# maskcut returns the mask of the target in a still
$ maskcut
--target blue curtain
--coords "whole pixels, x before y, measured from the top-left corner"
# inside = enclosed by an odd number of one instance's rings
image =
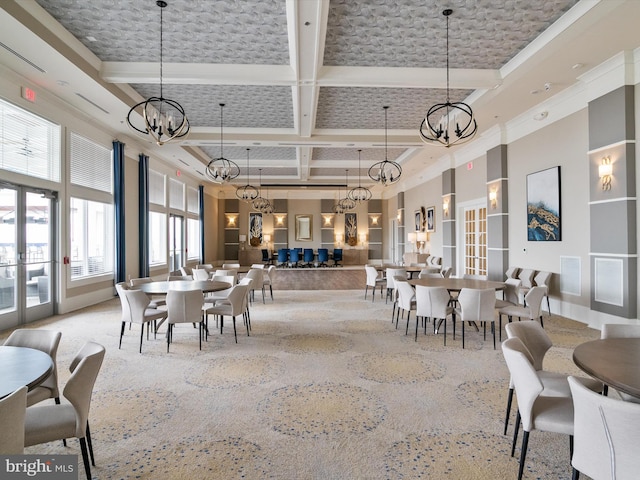
[[[139,156],[139,277],[149,277],[149,157],[141,153]]]
[[[199,211],[200,233],[200,251],[201,249],[200,258],[200,264],[205,264],[205,240],[204,227],[205,223],[204,218],[204,188],[201,184],[199,187]]]
[[[115,230],[115,278],[117,283],[126,281],[126,242],[125,219],[125,157],[124,152],[125,144],[114,139],[113,144],[114,189]]]

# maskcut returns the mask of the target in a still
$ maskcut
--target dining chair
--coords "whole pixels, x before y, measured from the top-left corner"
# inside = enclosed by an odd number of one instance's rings
[[[277,265],[278,266],[282,266],[287,267],[289,258],[288,259],[289,254],[289,250],[283,248],[278,250]]]
[[[378,286],[380,287],[382,297],[383,289],[386,283],[386,278],[382,277],[380,273],[376,268],[370,265],[365,265],[366,278],[365,291],[365,301],[366,299],[369,286],[372,288],[372,303],[375,298],[375,291]]]
[[[167,281],[182,281],[193,280],[192,276],[185,276],[179,275],[181,276],[175,275],[168,275],[167,277]]]
[[[262,284],[263,296],[267,286],[269,287],[270,291],[271,300],[274,301],[273,294],[273,283],[276,271],[276,267],[274,265],[270,265],[267,269],[263,271],[263,275]]]
[[[509,277],[505,281],[505,287],[502,292],[503,292],[503,299],[496,299],[495,308],[499,309],[514,306],[519,306],[519,288],[521,284],[521,280],[516,278]],[[501,342],[501,336],[500,339]]]
[[[450,304],[450,295],[446,288],[442,287],[429,287],[420,285],[416,285],[415,289],[416,303],[416,340],[417,342],[418,317],[423,319],[425,335],[426,333],[426,323],[425,319],[430,319],[433,323],[434,334],[438,333],[439,326],[444,323],[444,344],[446,347],[446,323],[447,317],[453,316],[454,311]],[[453,324],[455,328],[455,319],[453,319]],[[455,338],[455,329],[454,331],[454,340]]]
[[[211,276],[211,278],[218,276],[227,276],[227,277],[231,276],[232,280],[231,284],[232,286],[236,284],[238,279],[238,270],[236,269],[217,269]]]
[[[637,450],[640,443],[640,405],[623,401],[598,394],[585,386],[580,378],[569,376],[568,381],[573,398],[574,412],[574,448],[571,462],[573,469],[572,480],[579,480],[580,472],[593,479],[634,480],[639,477],[640,467],[640,457]]]
[[[318,251],[318,266],[321,266],[326,267],[328,264],[329,257],[328,250],[327,248],[319,248]]]
[[[230,270],[231,269],[236,269],[236,270],[240,268],[240,263],[237,263],[233,262],[231,263],[223,263],[222,265],[222,269]]]
[[[264,270],[266,266],[265,264],[261,263],[255,263],[251,265],[250,268],[259,269],[260,269]]]
[[[640,325],[634,324],[617,324],[609,323],[607,324],[603,324],[601,330],[601,339],[614,338],[640,338]],[[622,400],[636,403],[640,403],[640,398],[631,395],[624,392],[617,391],[618,394]],[[604,385],[604,394],[608,395],[608,386]]]
[[[464,350],[465,344],[465,322],[473,323],[477,322],[483,324],[483,336],[486,341],[486,324],[490,323],[493,340],[493,347],[496,348],[495,316],[495,302],[496,298],[494,289],[478,289],[463,288],[457,298],[460,307],[455,308],[456,315],[459,315],[462,325],[462,347]]]
[[[149,308],[157,308],[166,305],[166,302],[164,296],[157,296],[149,295],[150,301]],[[140,278],[133,278],[129,280],[129,284],[134,290],[138,287],[143,284],[152,283],[153,279],[146,277]]]
[[[432,268],[426,268],[424,269],[423,269],[419,272],[418,277],[419,279],[428,278],[443,278],[442,274],[438,272],[434,272]]]
[[[204,269],[195,268],[191,270],[193,275],[194,280],[205,281],[209,279],[210,275],[208,271]]]
[[[203,269],[210,273],[214,271],[214,268],[212,264],[200,264],[196,265],[196,268]]]
[[[253,280],[253,283],[251,284],[250,293],[251,299],[254,300],[255,293],[255,288],[259,287],[262,291],[263,305],[265,302],[265,291],[263,286],[263,282],[264,272],[260,269],[255,268],[251,268],[247,273],[244,278],[248,278]]]
[[[343,249],[339,248],[334,248],[333,253],[334,268],[335,267],[340,266],[342,265],[343,257]]]
[[[524,295],[534,286],[534,282],[535,270],[531,269],[521,269],[518,273],[518,277],[522,283],[520,289],[520,293]]]
[[[25,423],[25,419],[27,404],[27,387],[24,385],[5,397],[0,399],[0,424],[2,427],[2,433],[0,436],[0,455],[22,455],[24,451]]]
[[[502,343],[502,351],[513,382],[518,400],[518,412],[512,445],[511,456],[514,456],[520,422],[522,422],[523,434],[519,463],[518,480],[522,479],[528,446],[530,432],[536,430],[570,435],[570,459],[572,454],[573,446],[573,404],[571,395],[546,396],[542,395],[544,387],[533,365],[531,354],[519,338],[514,337],[506,340]]]
[[[394,277],[397,276],[407,278],[407,273],[405,268],[396,268],[388,267],[385,272],[386,284],[386,295],[385,304],[390,296],[395,303],[396,300],[394,297],[395,292]],[[395,304],[394,309],[395,311]]]
[[[169,347],[173,340],[174,326],[178,323],[190,323],[198,325],[199,339],[199,349],[202,350],[202,344],[204,321],[202,308],[204,304],[204,299],[202,290],[172,290],[170,289],[167,294],[167,332],[166,336],[167,342],[167,353],[169,353]]]
[[[314,260],[315,256],[313,249],[309,248],[305,248],[303,251],[303,266],[308,267],[312,267],[313,265]]]
[[[396,276],[394,279],[395,286],[398,294],[398,307],[396,317],[396,328],[397,330],[401,311],[403,315],[407,311],[407,319],[405,335],[408,335],[408,328],[410,320],[410,312],[416,310],[415,290],[408,282],[406,277],[400,276]]]
[[[524,299],[526,305],[515,305],[503,307],[498,310],[500,329],[502,325],[502,315],[506,315],[508,317],[508,321],[511,322],[513,317],[517,317],[520,319],[525,318],[529,320],[540,320],[540,323],[543,327],[543,319],[541,313],[541,304],[545,291],[543,287],[534,286],[530,288]]]
[[[122,282],[115,285],[120,300],[122,309],[121,328],[119,343],[120,350],[126,323],[136,323],[141,325],[139,354],[141,353],[144,328],[145,324],[147,327],[147,340],[149,337],[149,331],[152,323],[154,326],[154,338],[160,325],[167,317],[167,311],[158,309],[148,308],[150,301],[148,296],[140,290],[132,290],[127,287],[126,283]]]
[[[18,329],[13,331],[3,344],[7,346],[26,347],[42,351],[50,356],[53,362],[53,370],[41,384],[27,393],[27,406],[30,406],[50,398],[54,398],[55,403],[60,403],[57,368],[57,353],[62,333],[57,331],[42,329]]]
[[[24,446],[26,447],[56,440],[77,437],[79,441],[87,480],[91,479],[89,455],[91,459],[91,464],[95,467],[95,462],[88,419],[93,388],[104,358],[105,348],[96,342],[87,342],[76,355],[70,365],[71,374],[63,390],[63,400],[60,404],[31,406],[26,411],[24,433]]]
[[[289,261],[288,266],[292,268],[297,268],[300,261],[300,255],[299,251],[295,248],[293,248],[289,250]]]
[[[445,267],[441,272],[443,278],[450,278],[452,274],[453,270],[453,268],[451,267]]]
[[[247,287],[246,293],[242,308],[243,321],[250,332],[251,331],[250,308],[251,299],[251,295],[254,289],[255,279],[246,277],[239,282],[239,284]]]
[[[263,265],[272,265],[273,262],[270,253],[268,249],[261,249],[262,259]]]
[[[224,316],[231,316],[233,321],[235,342],[237,343],[236,317],[245,313],[243,309],[244,303],[244,298],[247,293],[247,285],[235,285],[231,290],[225,301],[219,301],[213,304],[209,303],[204,304],[203,309],[205,316],[205,331],[208,332],[208,316],[211,314],[220,317],[220,333],[223,334],[224,320]],[[249,326],[247,322],[247,336],[249,336]]]
[[[542,395],[547,396],[565,396],[570,394],[569,387],[567,381],[568,374],[543,369],[544,358],[547,352],[552,348],[553,344],[551,339],[547,333],[538,322],[529,320],[519,322],[509,323],[505,327],[508,338],[516,338],[520,339],[531,355],[532,363],[544,387]],[[513,382],[511,378],[509,387],[505,420],[504,425],[504,434],[506,434],[509,420],[514,390]],[[603,385],[600,381],[590,378],[583,381],[593,391],[600,392],[603,390]]]
[[[514,278],[518,279],[518,275],[520,271],[520,268],[515,266],[511,266],[505,271],[505,275],[507,279],[510,278]]]
[[[184,277],[188,277],[192,276],[192,268],[190,267],[184,266],[179,268],[182,274]]]

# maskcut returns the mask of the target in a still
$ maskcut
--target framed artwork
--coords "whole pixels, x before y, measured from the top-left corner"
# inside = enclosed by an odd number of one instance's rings
[[[249,215],[249,244],[254,247],[261,245],[263,240],[262,235],[262,213],[251,212]]]
[[[345,241],[348,245],[353,246],[357,245],[357,213],[345,213]]]
[[[426,209],[426,232],[430,233],[435,232],[435,206],[431,206]]]
[[[560,172],[560,165],[527,175],[527,241],[560,241],[561,237]]]
[[[312,219],[312,215],[295,215],[295,233],[297,241],[313,241],[312,228],[313,223]]]
[[[414,212],[414,231],[418,232],[419,231],[424,231],[424,209],[422,206],[421,209]]]

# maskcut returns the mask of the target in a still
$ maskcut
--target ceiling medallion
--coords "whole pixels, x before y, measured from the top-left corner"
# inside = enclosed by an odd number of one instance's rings
[[[398,163],[387,159],[387,139],[388,135],[387,130],[387,114],[388,106],[383,107],[385,114],[385,160],[374,164],[369,168],[368,175],[371,179],[385,186],[393,184],[399,180],[402,173],[402,168]]]
[[[420,126],[419,134],[425,143],[447,147],[465,143],[473,138],[477,131],[477,124],[471,107],[463,102],[451,102],[449,89],[449,16],[454,12],[450,9],[446,9],[442,12],[446,19],[446,102],[436,104],[430,107]],[[451,129],[455,135],[455,139],[450,136]]]
[[[348,196],[353,202],[359,203],[369,201],[372,197],[372,192],[366,187],[362,187],[360,182],[361,162],[361,149],[358,149],[358,187],[354,188],[349,191]]]
[[[214,159],[210,161],[205,170],[206,175],[213,181],[221,184],[232,180],[239,176],[240,172],[238,165],[234,162],[225,158],[223,154],[223,109],[225,104],[221,103],[220,126],[220,157]]]
[[[129,127],[141,134],[150,137],[160,146],[173,140],[188,135],[190,126],[183,107],[176,101],[163,97],[163,9],[167,6],[167,2],[163,0],[157,0],[156,4],[160,9],[160,97],[153,96],[133,106],[129,111],[126,119]],[[141,106],[144,126],[140,127],[134,125],[132,121],[132,114]]]
[[[243,186],[236,189],[236,194],[237,198],[246,202],[250,202],[257,198],[259,194],[258,189],[250,184],[249,152],[251,150],[247,147],[247,184]]]

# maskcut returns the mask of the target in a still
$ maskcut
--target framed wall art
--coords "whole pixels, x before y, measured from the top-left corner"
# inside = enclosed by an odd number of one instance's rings
[[[527,175],[527,241],[561,241],[560,166],[558,166]]]
[[[426,209],[426,232],[430,233],[435,232],[435,208],[436,207],[432,206]]]
[[[249,215],[249,244],[254,247],[258,246],[262,244],[262,213],[251,212]]]
[[[345,213],[345,241],[348,245],[353,246],[357,245],[358,240],[357,235],[357,213]]]

